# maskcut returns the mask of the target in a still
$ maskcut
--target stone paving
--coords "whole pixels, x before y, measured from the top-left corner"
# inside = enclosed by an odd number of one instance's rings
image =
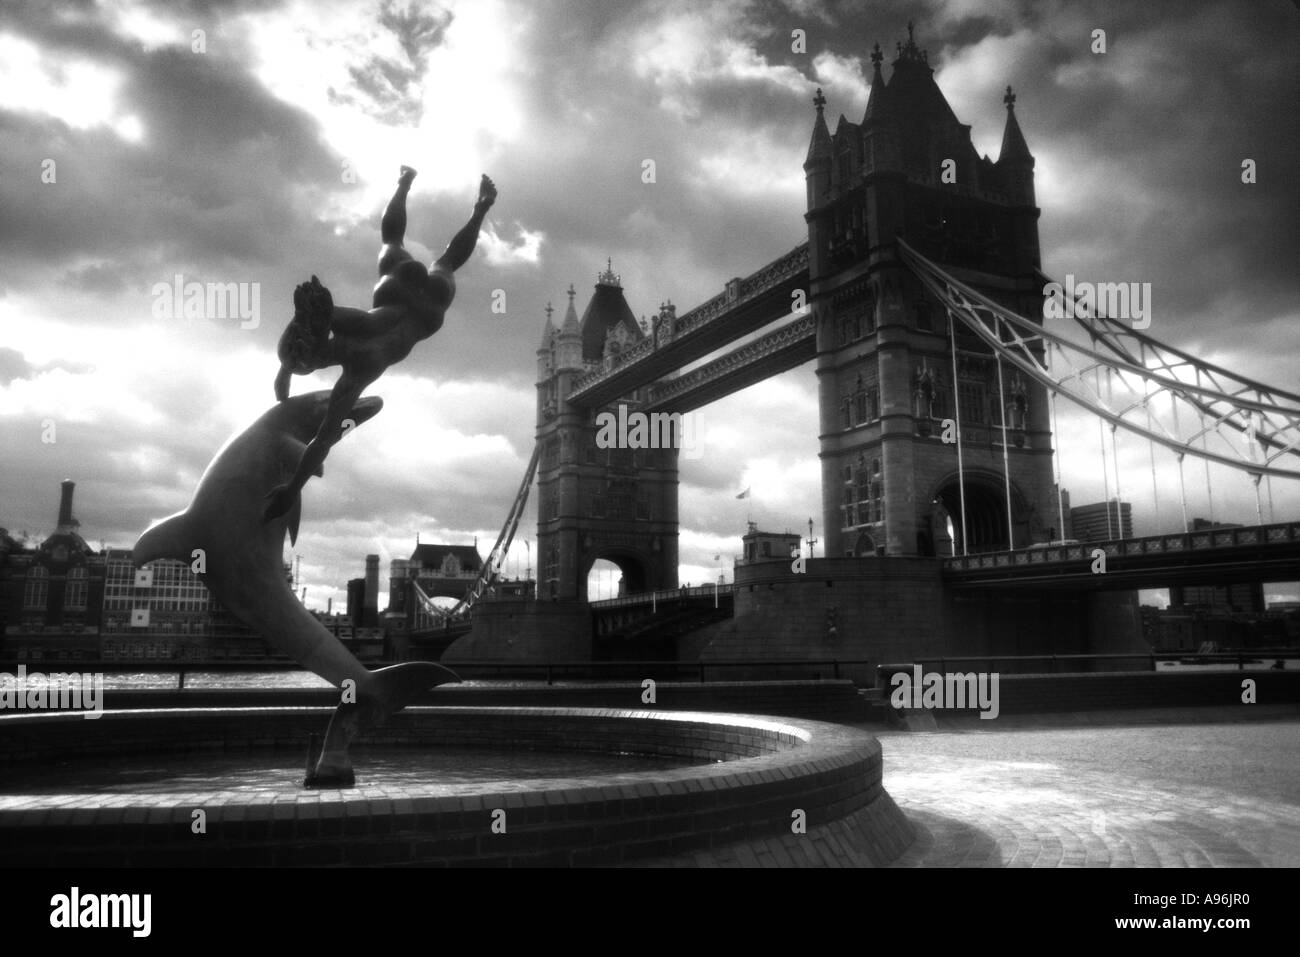
[[[1223,724],[1145,723],[1139,726],[980,729],[978,721],[944,725],[931,734],[876,730],[884,750],[884,786],[916,829],[917,840],[893,865],[906,867],[1122,867],[1300,866],[1300,720],[1289,717]]]

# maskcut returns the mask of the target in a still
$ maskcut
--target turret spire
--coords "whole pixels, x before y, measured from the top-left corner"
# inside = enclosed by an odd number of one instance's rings
[[[819,87],[812,101],[816,108],[816,116],[808,153],[805,162],[805,169],[814,161],[824,159],[828,161],[832,154],[832,143],[829,131],[827,127],[824,115],[824,107],[827,101]]]
[[[1016,96],[1008,84],[1004,98],[1007,110],[1007,120],[998,160],[999,164],[1008,160],[1028,160],[1032,163],[1032,156],[1018,124],[1014,110]]]

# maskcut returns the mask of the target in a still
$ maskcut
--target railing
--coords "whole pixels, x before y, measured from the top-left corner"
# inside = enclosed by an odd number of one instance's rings
[[[687,597],[702,597],[711,598],[716,595],[728,595],[733,593],[735,585],[731,584],[692,586],[688,588],[667,589],[600,600],[588,603],[594,609],[599,609],[637,605],[647,605]]]
[[[1239,670],[1245,670],[1246,664],[1271,658],[1300,657],[1300,648],[1290,649],[1267,648],[1226,653],[1148,652],[1085,654],[1067,654],[915,657],[905,662],[894,662],[877,665],[878,676],[903,671],[916,666],[938,665],[940,672],[947,673],[949,668],[974,663],[979,671],[996,672],[1000,663],[1024,664],[1038,661],[1049,666],[1046,672],[1027,672],[1018,668],[1008,673],[1078,673],[1061,670],[1061,665],[1076,662],[1137,661],[1149,663],[1151,671],[1158,671],[1158,662],[1167,661],[1201,664],[1236,664]]]
[[[641,680],[648,676],[670,674],[704,682],[709,672],[714,676],[737,668],[793,672],[813,670],[812,679],[819,679],[826,669],[834,680],[842,677],[841,668],[874,663],[865,659],[811,659],[765,660],[725,659],[705,661],[560,661],[550,662],[456,661],[447,664],[465,680],[543,680],[549,685],[559,679],[588,680]],[[178,675],[178,688],[185,689],[185,675],[192,672],[305,672],[297,663],[282,660],[229,662],[167,661],[130,662],[66,659],[58,672],[63,673],[74,670],[84,673],[174,673]],[[0,661],[0,673],[14,674],[19,665],[44,671],[48,661]]]
[[[699,681],[726,680],[726,672],[738,669],[773,672],[772,680],[797,674],[804,680],[842,679],[861,666],[874,667],[879,676],[920,666],[938,665],[941,672],[960,666],[976,665],[976,670],[999,671],[1001,665],[1013,665],[1007,673],[1077,673],[1061,667],[1068,664],[1130,661],[1147,662],[1153,672],[1161,661],[1232,664],[1242,671],[1251,662],[1300,656],[1300,648],[1265,648],[1227,653],[1154,652],[977,656],[921,656],[904,661],[883,663],[877,659],[818,658],[778,660],[731,659],[684,661],[521,661],[467,660],[447,663],[465,680],[538,681],[552,686],[557,680],[587,681],[642,680],[647,677],[667,675],[674,679]],[[0,661],[0,673],[15,674],[19,665],[47,673],[65,673],[74,670],[84,673],[175,673],[178,678],[177,688],[184,691],[187,673],[304,672],[296,662],[280,660],[218,661],[159,661],[137,662],[67,659],[60,661]],[[1044,672],[1026,672],[1020,666],[1037,661],[1048,666]]]
[[[1101,549],[1109,557],[1155,554],[1182,554],[1256,545],[1300,542],[1300,521],[1270,525],[1201,530],[1190,532],[1042,547],[1030,547],[1012,550],[943,558],[944,571],[961,571],[1067,562],[1084,562],[1092,560],[1094,549]]]
[[[179,688],[184,689],[187,674],[195,672],[212,673],[290,672],[306,670],[297,663],[284,658],[230,660],[222,659],[208,661],[196,659],[95,659],[74,657],[58,658],[47,658],[0,661],[0,674],[16,675],[18,666],[24,666],[29,673],[38,671],[44,674],[90,673],[115,674],[129,673],[152,674],[177,674]]]

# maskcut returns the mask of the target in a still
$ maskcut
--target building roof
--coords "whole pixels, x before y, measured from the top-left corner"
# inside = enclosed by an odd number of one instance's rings
[[[881,72],[882,55],[877,45],[872,54],[873,74],[868,103],[860,126],[842,120],[833,138],[838,142],[841,135],[861,136],[867,127],[891,126],[897,129],[904,166],[913,169],[928,169],[934,148],[955,149],[975,154],[969,143],[969,128],[960,122],[934,79],[927,53],[918,47],[913,37],[913,24],[909,24],[908,42],[897,44],[897,55],[892,64],[892,73],[887,84]]]
[[[478,571],[483,563],[476,546],[461,546],[441,544],[419,544],[411,554],[410,561],[420,566],[437,569],[441,568],[448,554],[460,561],[463,569]]]
[[[619,278],[612,271],[612,263],[608,263],[607,270],[600,274],[593,295],[584,312],[581,322],[584,360],[600,360],[604,354],[606,338],[610,330],[620,325],[626,329],[633,341],[640,341],[645,335],[624,297]]]

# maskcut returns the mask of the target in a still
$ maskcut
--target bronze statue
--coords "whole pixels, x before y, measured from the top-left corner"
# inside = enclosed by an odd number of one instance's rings
[[[319,474],[330,449],[342,436],[344,423],[361,393],[389,367],[405,358],[415,344],[437,333],[455,293],[453,272],[467,261],[475,248],[483,219],[498,195],[491,179],[484,174],[472,216],[428,270],[403,247],[406,224],[406,198],[417,171],[403,165],[396,190],[382,218],[378,270],[380,277],[373,290],[373,309],[334,306],[331,295],[315,276],[294,291],[295,315],[282,336],[277,351],[282,364],[275,380],[275,396],[281,403],[288,398],[290,377],[339,364],[341,372],[318,430],[303,452],[293,477],[267,494],[264,522],[288,513],[311,474]]]
[[[433,662],[407,662],[370,672],[294,595],[282,570],[285,532],[296,543],[301,512],[299,498],[286,517],[265,521],[262,516],[265,489],[298,463],[310,437],[320,435],[320,423],[337,399],[337,392],[309,392],[275,404],[249,427],[226,443],[211,461],[186,509],[152,526],[137,542],[132,553],[137,568],[162,557],[189,563],[201,552],[204,562],[203,583],[221,604],[283,653],[345,692],[306,782],[312,786],[350,785],[355,780],[347,747],[357,734],[379,725],[427,689],[458,678],[453,672]],[[346,411],[358,426],[380,412],[383,400],[372,396],[360,399]]]

